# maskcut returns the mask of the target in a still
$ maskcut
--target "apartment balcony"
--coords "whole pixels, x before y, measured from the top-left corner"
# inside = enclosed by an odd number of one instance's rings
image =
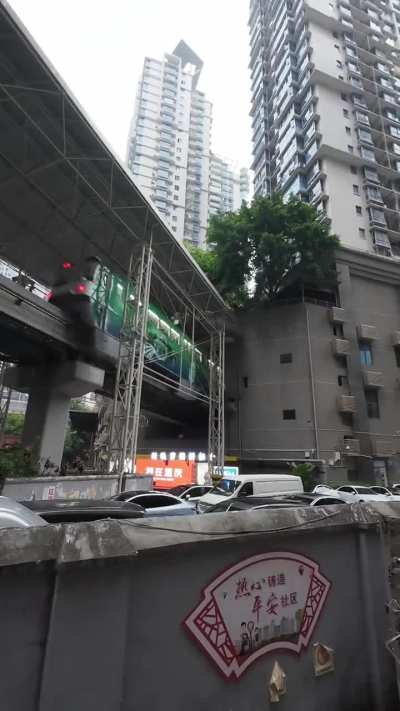
[[[342,451],[347,456],[359,456],[360,452],[360,440],[351,438],[346,438],[344,441]]]
[[[331,323],[336,324],[341,324],[345,323],[345,311],[343,308],[337,307],[330,307],[329,310],[329,316]]]
[[[385,440],[378,438],[372,440],[372,454],[375,456],[384,458],[393,456],[395,453],[395,446],[393,440]]]
[[[356,400],[354,396],[348,395],[342,395],[337,397],[337,408],[340,413],[345,414],[354,414],[356,411]]]
[[[378,371],[368,370],[367,369],[363,371],[363,381],[365,389],[380,389],[384,387],[384,377],[382,372]]]
[[[346,339],[333,338],[331,342],[333,355],[338,356],[342,356],[346,357],[350,355],[350,341]]]
[[[373,341],[378,339],[377,330],[375,326],[364,324],[359,324],[357,327],[357,331],[358,339],[364,341]]]

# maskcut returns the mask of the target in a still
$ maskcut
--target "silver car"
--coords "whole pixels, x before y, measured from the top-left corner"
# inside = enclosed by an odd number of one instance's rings
[[[138,504],[143,507],[145,517],[153,516],[186,515],[192,515],[196,513],[192,506],[178,497],[168,493],[158,492],[149,492],[127,491],[116,495],[111,499],[115,500],[131,502]]]
[[[48,524],[36,513],[14,500],[4,496],[0,496],[0,528],[29,527],[44,526]]]

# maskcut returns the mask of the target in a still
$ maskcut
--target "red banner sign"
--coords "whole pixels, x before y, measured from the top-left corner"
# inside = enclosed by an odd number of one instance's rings
[[[180,485],[189,485],[195,482],[195,463],[191,461],[181,461],[175,460],[171,461],[159,460],[155,460],[147,458],[137,460],[136,470],[137,474],[148,475],[153,476],[154,487],[158,489],[169,488]]]

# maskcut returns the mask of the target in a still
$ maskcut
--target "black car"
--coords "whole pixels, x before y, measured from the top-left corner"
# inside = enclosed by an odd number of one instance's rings
[[[324,506],[340,504],[345,504],[344,500],[337,497],[314,494],[301,494],[295,495],[269,497],[238,497],[217,504],[213,507],[207,510],[206,513],[228,512],[249,510],[272,509],[280,509],[295,508],[307,506]]]
[[[43,519],[49,523],[62,523],[89,522],[108,518],[117,519],[126,519],[143,518],[144,514],[144,509],[137,504],[125,502],[105,500],[63,499],[57,499],[53,500],[44,500],[22,501],[21,503],[32,511],[40,515]]]

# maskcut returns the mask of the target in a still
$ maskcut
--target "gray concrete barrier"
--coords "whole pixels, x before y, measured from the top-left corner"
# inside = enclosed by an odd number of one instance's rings
[[[79,499],[101,499],[108,498],[117,493],[118,479],[116,475],[85,475],[81,476],[46,477],[24,478],[6,478],[1,494],[19,500],[72,498]],[[127,475],[124,479],[124,490],[151,490],[153,482],[152,476],[141,476]]]
[[[398,708],[395,664],[384,644],[393,632],[387,606],[389,594],[383,523],[400,524],[400,505],[371,506],[360,504],[349,506],[148,519],[143,522],[102,521],[95,523],[0,531],[0,607],[2,615],[0,682],[2,711],[264,711],[271,707],[269,683],[276,662],[285,673],[285,693],[279,696],[279,708],[294,711],[387,711]],[[316,659],[317,644],[323,645],[326,658]]]

